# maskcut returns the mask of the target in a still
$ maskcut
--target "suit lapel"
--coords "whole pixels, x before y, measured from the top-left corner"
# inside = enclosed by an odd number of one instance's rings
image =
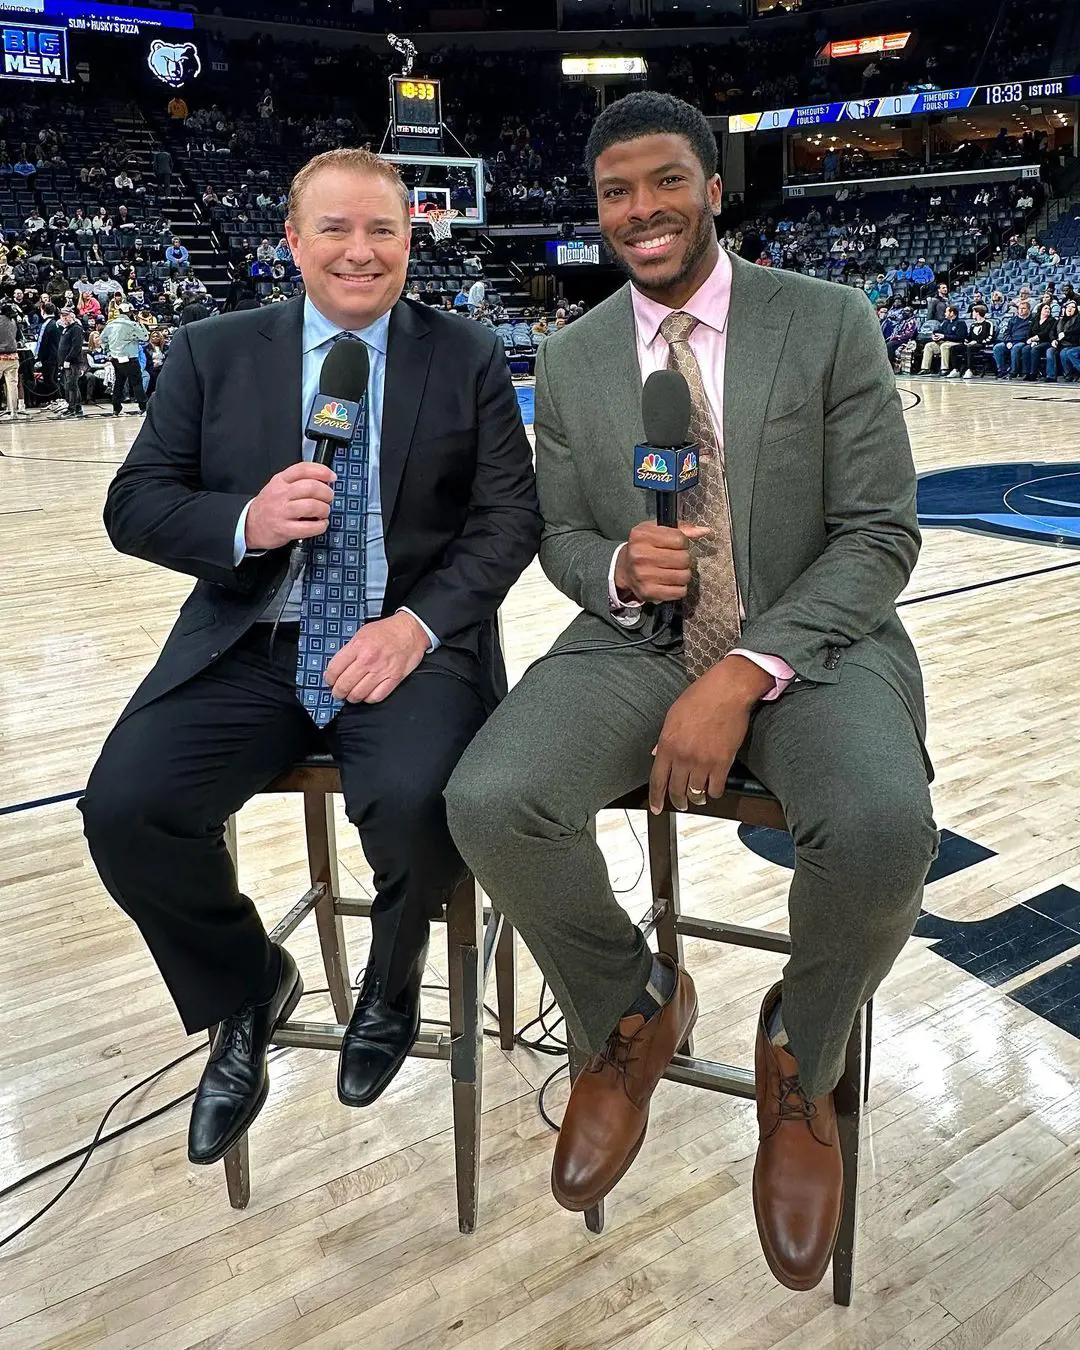
[[[750,523],[754,481],[765,416],[777,372],[783,343],[793,312],[780,296],[781,287],[768,270],[732,255],[732,283],[727,329],[723,406],[725,469],[731,509],[735,566],[745,596],[750,562]]]
[[[259,354],[256,371],[258,403],[262,413],[263,441],[272,476],[300,460],[302,452],[301,404],[303,355],[302,351],[303,299],[298,297],[286,303],[266,307],[260,333],[266,341]]]
[[[598,328],[594,340],[594,353],[596,358],[594,390],[607,405],[608,413],[606,420],[611,426],[613,445],[620,457],[619,472],[623,473],[627,485],[632,485],[632,448],[644,442],[644,430],[641,413],[642,378],[637,356],[637,343],[630,284],[628,283],[612,299],[612,321]]]
[[[425,388],[432,356],[431,330],[421,314],[405,301],[399,301],[392,311],[389,329],[380,442],[381,501],[384,531],[388,530],[392,520]]]

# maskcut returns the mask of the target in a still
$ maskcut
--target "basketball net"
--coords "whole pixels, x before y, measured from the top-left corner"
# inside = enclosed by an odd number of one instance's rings
[[[455,208],[443,209],[435,208],[424,213],[424,218],[430,225],[433,242],[437,244],[449,242],[452,234],[452,223],[461,213]]]

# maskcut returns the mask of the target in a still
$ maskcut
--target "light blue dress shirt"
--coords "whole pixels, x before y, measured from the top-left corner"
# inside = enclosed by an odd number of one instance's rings
[[[309,410],[317,392],[322,365],[335,337],[346,331],[365,343],[369,357],[369,378],[367,396],[369,459],[368,494],[365,537],[367,614],[368,619],[380,617],[388,579],[388,567],[383,534],[380,469],[381,432],[390,311],[362,330],[344,330],[328,320],[305,296],[302,335],[302,389],[300,434],[303,439],[302,452],[304,460],[312,461],[316,442],[304,435]],[[262,617],[262,621],[273,621],[281,607],[281,622],[299,622],[301,608],[303,576],[302,570],[282,608],[276,596]],[[234,562],[237,567],[247,554],[245,531],[250,501],[239,516],[234,539]],[[439,639],[414,612],[402,607],[416,619],[429,637],[429,651],[439,646]]]

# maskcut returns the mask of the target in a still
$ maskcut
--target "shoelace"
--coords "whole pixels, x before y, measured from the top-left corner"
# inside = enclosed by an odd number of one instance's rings
[[[245,1004],[239,1011],[226,1019],[220,1028],[214,1050],[214,1058],[218,1058],[227,1049],[235,1049],[245,1056],[250,1057],[252,1048],[250,1018],[253,1006]]]
[[[629,1037],[623,1035],[617,1023],[602,1049],[590,1065],[591,1071],[598,1072],[605,1063],[612,1065],[618,1074],[625,1077],[635,1061],[633,1053],[637,1036]]]
[[[817,1113],[815,1104],[807,1095],[798,1075],[781,1076],[779,1092],[779,1115],[781,1120],[800,1120],[808,1122],[814,1119]]]

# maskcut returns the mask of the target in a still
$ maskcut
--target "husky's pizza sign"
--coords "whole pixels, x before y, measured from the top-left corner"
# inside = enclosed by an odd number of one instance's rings
[[[201,74],[201,61],[195,44],[191,42],[173,43],[155,39],[151,44],[147,61],[150,70],[157,79],[170,87],[179,89]]]

